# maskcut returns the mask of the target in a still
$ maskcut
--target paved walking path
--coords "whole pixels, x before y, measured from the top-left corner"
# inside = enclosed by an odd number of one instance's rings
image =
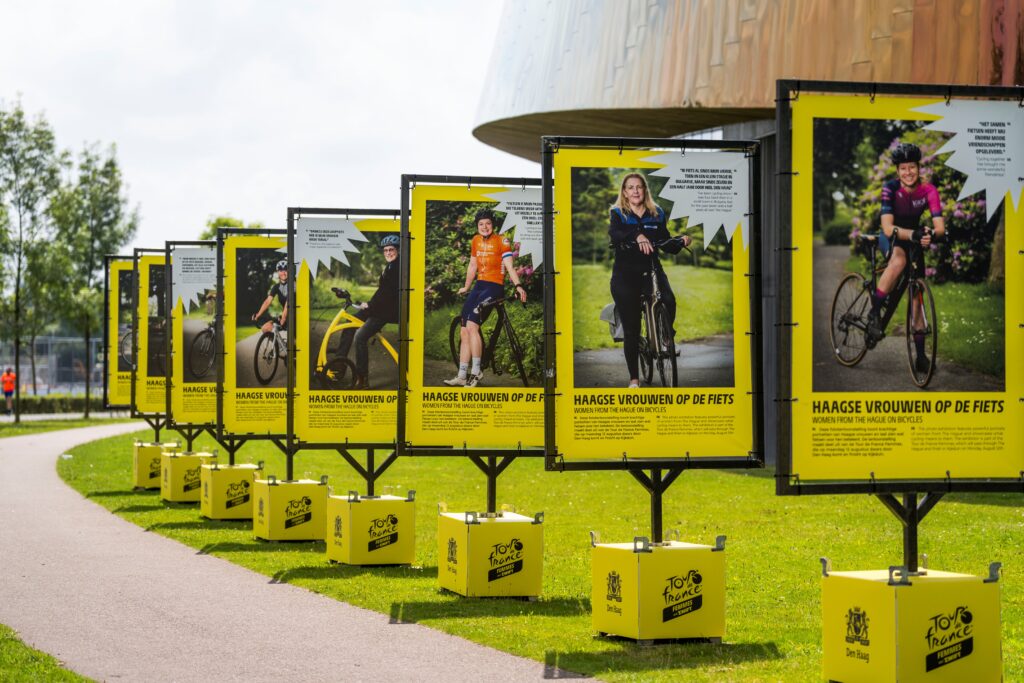
[[[414,624],[391,624],[385,615],[350,606],[294,586],[271,582],[268,578],[134,526],[82,497],[58,479],[54,463],[61,454],[78,443],[138,430],[139,424],[119,424],[0,439],[0,622],[14,628],[28,645],[54,655],[73,671],[100,680],[163,681],[400,680],[477,681],[535,680],[567,674],[549,670],[541,663],[519,658]]]

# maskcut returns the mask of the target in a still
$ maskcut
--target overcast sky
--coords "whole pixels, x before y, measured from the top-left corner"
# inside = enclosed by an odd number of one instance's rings
[[[60,145],[78,152],[87,142],[116,143],[131,202],[140,208],[141,226],[131,247],[163,247],[165,239],[195,239],[211,215],[226,215],[283,228],[287,206],[398,208],[401,173],[538,176],[540,166],[488,147],[472,137],[479,97],[497,34],[502,5],[499,0],[331,2],[112,1],[64,2],[5,0],[0,21],[0,98],[7,109],[19,98],[28,114],[43,113],[55,130]]]

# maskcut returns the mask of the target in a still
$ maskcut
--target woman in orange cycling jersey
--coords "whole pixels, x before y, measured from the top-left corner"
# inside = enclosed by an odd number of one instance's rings
[[[450,386],[476,386],[480,380],[483,343],[480,331],[481,319],[478,305],[485,300],[502,298],[504,292],[504,273],[508,273],[516,289],[516,295],[522,302],[526,302],[526,292],[520,283],[513,266],[513,247],[509,241],[494,232],[494,214],[489,210],[482,210],[476,214],[475,220],[478,233],[472,240],[470,257],[464,286],[458,290],[459,294],[469,293],[461,312],[462,326],[460,332],[460,362],[457,377],[443,381]]]

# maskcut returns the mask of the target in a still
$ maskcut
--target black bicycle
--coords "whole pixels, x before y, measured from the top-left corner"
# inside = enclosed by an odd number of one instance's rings
[[[257,381],[262,385],[268,385],[273,379],[279,363],[287,357],[287,345],[284,328],[280,323],[280,319],[275,317],[272,321],[272,331],[262,333],[256,344],[253,357],[253,367]],[[263,324],[257,321],[258,326]]]
[[[837,361],[848,368],[857,365],[885,336],[885,331],[897,311],[901,299],[906,292],[906,323],[904,331],[909,367],[914,384],[922,389],[928,385],[935,372],[938,329],[934,298],[919,265],[921,248],[918,244],[911,245],[906,267],[879,310],[880,336],[869,333],[869,317],[872,293],[876,291],[878,275],[885,270],[886,260],[878,261],[878,237],[871,235],[863,235],[859,237],[861,247],[866,250],[871,266],[869,277],[859,273],[847,274],[840,282],[833,299],[830,315],[830,341]],[[925,344],[925,361],[918,363],[915,358],[916,348],[914,339],[915,335],[923,335]]]
[[[193,376],[198,380],[204,377],[213,369],[216,353],[216,328],[213,320],[206,328],[194,337],[189,348],[189,368]]]
[[[484,299],[475,310],[481,320],[480,331],[483,348],[481,363],[481,369],[489,369],[495,375],[502,375],[505,370],[495,353],[503,332],[507,341],[513,367],[507,369],[517,372],[524,386],[530,387],[524,364],[524,352],[505,307],[505,301],[518,300],[513,294],[494,299]],[[456,367],[460,365],[460,347],[462,316],[457,314],[450,323],[449,338],[451,355]],[[496,318],[491,325],[484,327],[493,311]],[[524,307],[526,302],[521,302]]]
[[[674,338],[670,315],[658,282],[658,270],[655,266],[657,249],[665,249],[670,253],[677,253],[682,250],[692,253],[684,244],[682,236],[677,236],[652,244],[654,249],[649,256],[649,267],[643,272],[644,288],[641,293],[641,326],[639,344],[639,360],[640,380],[651,385],[656,367],[661,384],[666,387],[678,387],[677,359],[679,354]],[[622,249],[638,249],[636,242],[627,242],[618,247]]]

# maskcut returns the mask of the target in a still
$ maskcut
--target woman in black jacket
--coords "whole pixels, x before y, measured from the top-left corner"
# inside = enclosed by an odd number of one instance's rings
[[[657,275],[659,288],[669,316],[669,323],[673,326],[676,310],[675,298],[657,254],[658,246],[671,238],[666,225],[666,213],[651,198],[645,178],[641,173],[629,173],[622,180],[618,201],[610,208],[609,234],[615,255],[610,288],[623,328],[624,353],[630,379],[628,388],[639,388],[639,344],[641,320],[641,296],[644,286],[643,273],[653,266]],[[681,246],[689,246],[692,238],[682,235]]]
[[[353,389],[368,389],[368,343],[386,324],[399,322],[399,268],[398,255],[399,236],[389,235],[380,240],[380,244],[386,263],[379,279],[377,290],[368,302],[362,304],[355,316],[365,323],[359,328],[347,328],[342,332],[339,350],[340,357],[347,356],[354,338],[356,348],[355,353],[356,376]]]

